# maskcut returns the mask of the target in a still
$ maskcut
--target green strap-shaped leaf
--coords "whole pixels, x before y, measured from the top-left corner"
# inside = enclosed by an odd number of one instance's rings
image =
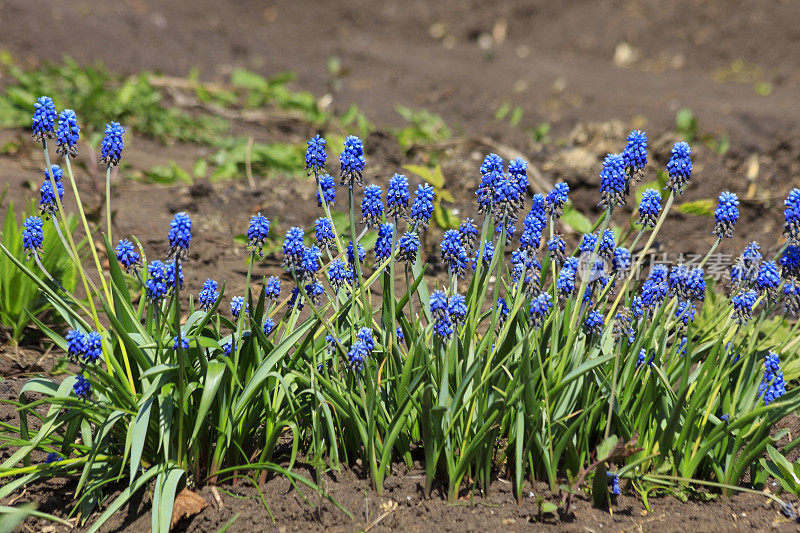
[[[196,416],[196,421],[189,443],[189,447],[195,438],[203,425],[203,424],[216,395],[218,389],[223,380],[226,368],[225,364],[217,361],[213,361],[208,363],[203,392],[198,410]]]
[[[136,473],[139,467],[150,421],[150,414],[154,398],[150,397],[142,405],[135,418],[132,426],[131,441],[130,479],[132,484],[136,476]]]

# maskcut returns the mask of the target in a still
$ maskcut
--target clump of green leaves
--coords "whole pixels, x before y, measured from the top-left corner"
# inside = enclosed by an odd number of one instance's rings
[[[227,131],[229,125],[226,119],[206,115],[194,116],[177,108],[165,105],[163,92],[151,83],[148,72],[126,77],[113,74],[101,63],[82,66],[67,56],[61,64],[45,63],[37,68],[25,69],[15,64],[7,53],[0,56],[0,74],[6,78],[3,91],[0,95],[0,125],[4,127],[30,127],[31,101],[44,94],[51,95],[59,108],[72,107],[81,119],[81,125],[85,133],[91,134],[101,132],[106,122],[113,121],[123,123],[134,132],[151,137],[163,142],[174,141],[204,142]]]
[[[415,145],[434,143],[449,139],[452,135],[450,128],[446,125],[445,121],[438,115],[425,110],[414,110],[404,106],[399,105],[394,108],[409,125],[403,128],[393,131],[400,145],[404,150],[408,150]]]
[[[0,264],[0,326],[8,329],[13,342],[19,343],[24,337],[34,316],[45,320],[59,320],[58,314],[50,313],[54,308],[34,280],[20,274],[16,266],[10,261],[2,260]],[[42,264],[49,273],[71,293],[77,284],[76,269],[59,240],[55,231],[46,231],[41,258]],[[21,235],[21,223],[25,218],[34,214],[34,209],[32,203],[22,214],[22,220],[18,219],[13,204],[9,204],[0,235],[0,242],[18,260],[24,262],[26,257]],[[62,233],[74,230],[78,222],[71,215],[67,220],[67,227],[62,226]],[[45,226],[50,226],[54,223],[51,219]]]

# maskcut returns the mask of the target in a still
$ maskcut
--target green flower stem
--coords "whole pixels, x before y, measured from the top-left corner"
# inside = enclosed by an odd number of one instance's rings
[[[184,355],[182,346],[180,316],[180,287],[179,272],[180,264],[179,260],[180,250],[177,250],[174,262],[174,275],[173,284],[174,306],[174,325],[176,332],[177,349],[175,351],[177,358],[179,375],[178,384],[179,397],[178,414],[178,435],[177,452],[178,466],[182,468],[187,468],[187,463],[183,456],[184,442],[184,422],[185,414],[184,410],[186,399],[186,373]]]
[[[698,269],[703,267],[722,241],[722,237],[718,237],[703,258],[699,264]]]
[[[108,164],[106,174],[106,201],[105,199],[106,207],[107,229],[107,235],[109,242],[113,242],[112,235],[111,203],[111,166]]]

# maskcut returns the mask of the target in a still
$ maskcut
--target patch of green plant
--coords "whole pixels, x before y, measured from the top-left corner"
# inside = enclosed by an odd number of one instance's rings
[[[532,130],[531,135],[532,139],[536,142],[541,143],[549,143],[551,140],[549,136],[549,133],[551,129],[551,125],[547,121],[539,124],[536,128]]]
[[[59,315],[53,312],[52,303],[40,289],[38,283],[25,276],[21,276],[16,266],[10,261],[5,259],[0,262],[0,326],[9,330],[13,342],[18,343],[23,340],[33,316],[51,323],[58,329],[63,325]],[[49,273],[71,293],[77,285],[76,267],[62,246],[57,234],[50,227],[56,222],[52,219],[45,223],[45,236],[41,258],[42,264]],[[26,262],[27,258],[21,235],[23,219],[36,213],[32,202],[22,214],[22,220],[18,219],[13,203],[8,208],[0,235],[0,241],[18,261]],[[62,233],[75,230],[78,221],[71,215],[67,220],[67,224],[61,228]],[[45,283],[47,279],[40,275],[39,282]]]
[[[150,183],[167,184],[173,184],[180,181],[189,184],[193,184],[194,180],[191,174],[177,164],[174,160],[170,160],[166,165],[155,165],[143,171],[138,172],[135,176],[139,180]]]
[[[110,73],[102,63],[83,66],[66,56],[61,64],[45,63],[38,67],[26,69],[16,65],[9,54],[3,53],[0,57],[0,74],[5,78],[0,95],[0,127],[30,127],[31,101],[42,95],[50,95],[59,108],[71,107],[81,119],[82,131],[90,136],[101,133],[106,123],[112,121],[120,122],[132,131],[164,142],[173,141],[205,142],[228,131],[228,121],[219,117],[203,115],[197,116],[165,104],[163,93],[149,81],[150,74],[146,73],[125,77]]]
[[[452,135],[452,131],[448,127],[443,119],[438,115],[425,110],[415,110],[404,106],[398,105],[395,110],[409,125],[393,132],[402,148],[408,151],[413,145],[427,144],[439,142],[449,139]]]
[[[519,124],[523,116],[524,112],[523,108],[520,106],[513,106],[508,102],[504,102],[496,111],[494,117],[498,121],[503,121],[507,119],[508,123],[512,128],[516,128]]]
[[[305,146],[279,142],[251,142],[249,138],[237,137],[232,137],[215,141],[217,151],[207,159],[213,168],[209,177],[210,181],[218,181],[230,179],[243,178],[246,174],[249,160],[250,170],[254,175],[262,175],[274,170],[290,173],[296,173],[303,168],[304,162]]]

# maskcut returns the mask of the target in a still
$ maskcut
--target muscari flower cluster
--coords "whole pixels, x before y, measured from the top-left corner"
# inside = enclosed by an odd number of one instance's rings
[[[135,272],[141,265],[141,255],[137,252],[133,243],[127,239],[121,239],[115,248],[115,254],[119,263],[126,271]]]
[[[71,361],[81,364],[81,372],[76,376],[76,380],[73,386],[73,391],[78,398],[85,400],[91,396],[92,390],[91,385],[85,375],[87,367],[98,362],[102,354],[102,337],[97,331],[90,331],[84,334],[81,330],[72,329],[67,332],[65,338],[67,345],[68,355]]]
[[[636,182],[640,181],[644,173],[648,157],[647,151],[648,143],[646,133],[640,130],[634,130],[627,136],[627,143],[622,155],[626,171],[630,179]]]
[[[52,99],[46,96],[40,96],[34,104],[34,113],[32,119],[32,135],[35,141],[42,142],[48,138],[52,138],[54,134],[57,114],[56,108]]]
[[[124,129],[118,122],[112,122],[106,125],[104,137],[100,144],[101,156],[101,162],[108,167],[114,166],[118,166],[122,156],[122,152],[124,148],[124,140],[123,142]]]
[[[58,209],[59,202],[63,200],[64,193],[63,178],[63,170],[57,165],[51,165],[50,169],[43,170],[44,179],[40,188],[40,195],[39,210],[46,219],[50,214],[55,213]],[[53,181],[56,187],[57,197],[53,190]]]
[[[77,157],[77,144],[79,139],[80,129],[77,121],[77,117],[74,111],[70,109],[65,109],[59,116],[58,128],[56,137],[57,153],[64,156]]]
[[[780,359],[777,353],[771,351],[765,356],[764,365],[764,372],[762,380],[759,386],[758,397],[763,399],[764,403],[768,404],[776,400],[786,393],[784,377],[783,372],[780,367]]]

